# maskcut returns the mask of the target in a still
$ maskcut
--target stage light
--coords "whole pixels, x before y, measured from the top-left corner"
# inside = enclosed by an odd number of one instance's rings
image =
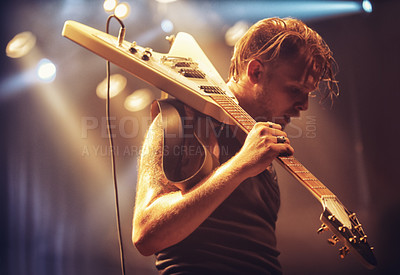
[[[13,39],[11,39],[7,45],[6,50],[6,55],[11,58],[19,58],[26,55],[27,54],[31,51],[36,44],[36,36],[32,33],[28,31],[17,34]]]
[[[238,21],[238,22],[234,24],[231,28],[228,29],[225,35],[225,40],[227,45],[230,46],[234,46],[239,39],[243,36],[248,29],[249,28],[249,24],[247,22],[243,21]]]
[[[134,92],[125,99],[124,106],[128,111],[135,112],[139,111],[147,107],[153,100],[153,96],[152,92],[148,89],[139,89]]]
[[[116,1],[118,0],[105,0],[103,4],[103,7],[106,12],[112,12],[116,7],[118,2]]]
[[[174,24],[172,23],[173,22],[167,19],[164,19],[161,23],[161,27],[164,32],[167,33],[171,33],[174,29]]]
[[[226,22],[234,23],[244,18],[249,21],[257,21],[264,18],[273,16],[282,17],[288,17],[288,16],[305,20],[321,18],[326,18],[347,15],[354,13],[358,13],[363,11],[360,0],[358,1],[316,1],[297,0],[285,1],[271,0],[267,1],[251,0],[246,1],[235,1],[235,5],[231,5],[231,1],[212,1],[210,5],[206,8],[211,8],[215,13],[220,15]]]
[[[120,93],[124,90],[127,84],[127,80],[126,77],[120,74],[114,74],[110,76],[110,98],[114,97]],[[99,98],[106,99],[107,97],[107,78],[106,78],[101,82],[99,83],[96,89],[96,93]]]
[[[371,2],[367,0],[363,0],[362,5],[364,11],[368,13],[371,13],[373,9],[372,6]]]
[[[125,19],[129,15],[130,11],[130,5],[126,2],[122,3],[121,3],[116,6],[114,13],[117,17],[121,19]]]
[[[51,82],[55,79],[56,75],[56,66],[49,60],[47,59],[43,59],[39,61],[36,72],[38,79],[44,82]]]

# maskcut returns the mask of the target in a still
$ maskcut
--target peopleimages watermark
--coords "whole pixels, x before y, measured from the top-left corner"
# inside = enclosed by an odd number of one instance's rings
[[[303,117],[298,118],[294,119],[299,122],[297,123],[291,123],[286,126],[285,129],[290,139],[303,138],[312,139],[317,137],[317,117],[308,115]]]
[[[151,122],[151,117],[142,117],[142,118],[126,116],[118,120],[116,117],[110,117],[110,126],[113,131],[113,139],[118,135],[123,138],[127,138],[131,139],[139,136],[141,133],[140,129],[147,130]],[[303,138],[311,139],[317,137],[317,116],[305,116],[300,118],[295,118],[295,123],[288,124],[285,129],[290,139]],[[88,138],[90,131],[100,131],[101,138],[108,138],[107,127],[107,117],[100,118],[94,117],[82,117],[81,122],[81,138]],[[231,132],[221,130],[227,125],[221,125],[217,127],[218,123],[213,119],[209,117],[202,117],[205,126],[202,134],[207,137],[212,133],[219,139],[223,134],[226,137],[235,137],[239,128],[235,128]],[[201,146],[187,145],[180,145],[172,148],[164,147],[164,154],[185,155],[191,156],[203,154],[203,150]],[[107,145],[98,145],[88,144],[82,146],[82,157],[99,156],[107,157],[111,155],[111,148]],[[113,147],[115,156],[129,157],[156,152],[144,152],[142,145],[119,146],[117,145]],[[182,118],[183,128],[189,132],[184,131],[180,134],[170,134],[165,136],[174,138],[180,135],[183,138],[190,138],[194,136],[190,133],[193,129],[195,122],[192,118]],[[220,146],[220,154],[228,153],[228,147],[224,146]]]
[[[200,156],[204,155],[205,150],[211,151],[212,148],[208,146],[194,145],[176,145],[171,147],[167,146],[164,146],[163,154],[167,156]],[[114,146],[113,149],[115,156],[126,157],[132,157],[139,156],[143,154],[158,154],[161,152],[144,150],[144,146],[131,145],[133,146]],[[106,145],[83,145],[82,150],[81,157],[107,157],[111,156],[111,148]],[[223,145],[219,147],[219,151],[220,155],[228,155],[229,151],[227,145]]]
[[[111,156],[111,150],[110,146],[106,145],[83,145],[82,147],[82,151],[81,156],[84,157],[107,157]],[[113,147],[113,149],[115,156],[131,157],[134,156],[140,155],[142,150],[142,146],[138,146],[134,145],[130,146],[118,146],[118,145]]]
[[[140,134],[140,130],[143,126],[147,128],[151,122],[151,117],[147,116],[140,117],[140,118],[132,116],[124,116],[118,120],[115,116],[109,117],[109,126],[113,133],[112,136],[113,138],[118,135],[124,138],[135,138]],[[81,138],[87,138],[90,131],[100,130],[100,138],[108,138],[108,132],[107,117],[101,117],[101,118],[90,116],[85,116],[81,118]]]
[[[150,125],[152,120],[150,116],[135,117],[133,116],[125,116],[118,119],[115,117],[109,117],[109,123],[113,138],[117,137],[132,139],[144,134]],[[223,124],[219,125],[213,118],[201,116],[196,118],[190,117],[182,117],[182,131],[175,134],[168,133],[166,137],[179,137],[184,138],[190,136],[196,124],[202,123],[204,127],[202,127],[202,133],[206,138],[212,133],[218,138],[227,133],[226,131],[221,131],[222,127],[227,127]],[[300,118],[293,118],[294,121],[286,126],[285,130],[288,134],[288,138],[316,138],[317,134],[317,117],[308,115]],[[107,117],[101,117],[85,116],[81,118],[81,138],[88,138],[91,131],[100,131],[100,138],[108,138]],[[236,136],[239,127],[232,127],[231,129],[230,135]],[[168,120],[164,120],[162,124],[166,125],[168,124]]]

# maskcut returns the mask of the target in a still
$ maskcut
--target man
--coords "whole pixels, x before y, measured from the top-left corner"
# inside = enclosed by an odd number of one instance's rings
[[[169,177],[174,173],[165,170],[166,154],[164,139],[163,118],[160,114],[154,119],[144,143],[140,164],[133,224],[133,242],[143,255],[156,254],[156,267],[164,274],[281,274],[281,268],[277,258],[279,254],[276,247],[275,227],[280,201],[275,172],[271,163],[278,155],[291,155],[294,151],[283,129],[290,121],[290,117],[295,117],[308,108],[308,98],[310,93],[318,89],[320,83],[327,83],[328,95],[335,95],[332,88],[334,81],[334,61],[330,50],[319,35],[298,20],[272,18],[259,21],[238,41],[232,58],[228,85],[242,106],[257,122],[245,139],[243,144],[234,127],[219,127],[218,123],[211,123],[218,130],[204,131],[210,126],[209,119],[185,106],[180,110],[181,116],[192,118],[189,123],[194,129],[192,134],[206,147],[218,164],[211,173],[186,184],[177,184]],[[178,177],[187,178],[199,168],[205,153],[198,153],[181,152],[177,168]],[[189,146],[198,144],[194,138],[185,138],[183,143]]]

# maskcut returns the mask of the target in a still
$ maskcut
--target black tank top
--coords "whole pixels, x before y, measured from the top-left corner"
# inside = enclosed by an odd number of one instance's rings
[[[240,184],[230,196],[193,232],[185,239],[179,243],[156,253],[156,266],[161,274],[282,274],[281,267],[278,258],[279,252],[276,247],[275,225],[280,204],[280,194],[275,171],[272,165],[257,177],[249,178]],[[240,149],[241,145],[226,128],[218,139],[220,146],[220,163],[227,161]]]

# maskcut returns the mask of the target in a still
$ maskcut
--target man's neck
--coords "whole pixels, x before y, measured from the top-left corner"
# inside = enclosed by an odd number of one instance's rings
[[[244,79],[240,79],[237,81],[235,81],[231,78],[227,83],[228,86],[230,90],[234,95],[238,101],[240,106],[247,111],[248,104],[251,99],[251,96],[253,88],[251,84],[252,83],[250,83]]]

